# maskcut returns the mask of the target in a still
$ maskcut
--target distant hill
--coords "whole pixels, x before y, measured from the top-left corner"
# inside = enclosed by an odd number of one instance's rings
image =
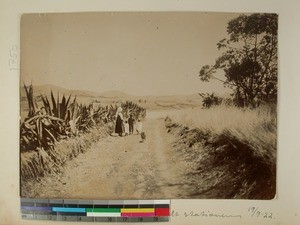
[[[101,96],[101,94],[96,92],[81,90],[71,90],[67,89],[57,86],[49,84],[45,84],[47,85],[34,85],[33,88],[34,94],[35,96],[44,95],[50,95],[51,91],[56,95],[58,93],[62,95],[68,95],[72,94],[72,96],[91,97],[96,97]],[[26,97],[26,93],[23,86],[21,86],[21,97]]]
[[[107,92],[103,92],[99,94],[99,96],[107,98],[117,98],[130,97],[129,95],[121,91],[105,91]]]
[[[128,95],[127,93],[120,91],[113,90],[100,93],[82,90],[68,90],[68,89],[53,85],[37,85],[33,86],[33,90],[35,98],[40,102],[42,100],[37,96],[44,95],[50,97],[51,89],[54,94],[55,98],[57,98],[57,93],[59,93],[61,99],[62,95],[69,96],[71,93],[73,97],[77,97],[78,103],[87,105],[94,102],[97,102],[103,105],[107,105],[114,104],[122,102],[129,100],[135,102],[139,104],[146,109],[157,110],[191,108],[201,106],[201,98],[198,94],[186,95],[178,95],[156,96],[158,95],[140,96]],[[20,98],[21,108],[21,112],[26,114],[28,109],[27,103],[27,99],[25,91],[23,86],[21,86],[21,94]]]
[[[94,99],[100,99],[101,101],[108,102],[128,100],[134,101],[149,102],[160,102],[166,104],[172,104],[175,102],[187,103],[191,101],[198,101],[201,99],[198,94],[188,95],[181,95],[159,96],[137,96],[129,95],[125,92],[113,90],[99,93],[90,91],[82,90],[71,90],[57,86],[49,84],[45,85],[34,85],[33,88],[34,96],[46,95],[50,97],[51,89],[56,98],[58,92],[62,96],[63,94],[68,96],[68,95],[72,94],[72,96],[77,96],[77,99],[87,99],[85,98]],[[21,101],[26,100],[26,94],[23,86],[21,86]]]

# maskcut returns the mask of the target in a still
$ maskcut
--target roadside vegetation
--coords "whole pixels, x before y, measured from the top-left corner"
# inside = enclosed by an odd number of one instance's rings
[[[198,93],[202,98],[202,109],[186,110],[178,114],[171,115],[166,118],[166,127],[169,132],[175,135],[174,147],[182,156],[184,160],[190,163],[190,169],[187,173],[191,182],[194,186],[193,195],[199,198],[236,198],[259,199],[271,199],[275,197],[276,191],[276,163],[277,141],[277,85],[278,71],[277,42],[278,16],[274,14],[253,14],[249,15],[241,15],[228,22],[227,30],[228,36],[217,43],[217,47],[221,54],[212,65],[203,65],[199,73],[199,77],[202,82],[208,82],[213,79],[223,83],[225,87],[231,89],[231,96],[226,99],[213,93]],[[223,73],[215,73],[220,70]]]
[[[62,165],[69,160],[88,149],[93,143],[98,141],[113,131],[113,125],[117,108],[121,106],[124,111],[124,116],[127,117],[131,114],[136,118],[145,118],[146,114],[146,110],[135,103],[129,101],[123,102],[118,105],[108,105],[94,104],[84,105],[77,102],[76,97],[61,95],[57,94],[56,98],[51,90],[50,100],[45,96],[34,96],[33,85],[26,86],[24,83],[28,105],[28,114],[20,125],[20,161],[21,181],[25,181],[29,179],[38,179],[48,173],[59,172]]]
[[[205,109],[184,110],[167,118],[166,123],[167,131],[175,135],[174,148],[181,155],[183,160],[187,161],[190,165],[190,170],[186,171],[191,180],[195,188],[191,197],[204,198],[236,198],[259,199],[273,199],[276,193],[276,166],[277,132],[276,109],[272,106],[266,106],[255,109],[243,109],[232,107],[222,106]]]

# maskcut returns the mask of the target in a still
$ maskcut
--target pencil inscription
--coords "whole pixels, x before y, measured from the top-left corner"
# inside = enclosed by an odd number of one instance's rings
[[[9,54],[8,63],[9,69],[10,71],[15,70],[19,70],[18,65],[18,46],[16,45],[14,45],[10,47]]]
[[[186,211],[182,213],[182,214],[178,212],[173,210],[171,213],[171,216],[174,217],[182,216],[185,217],[206,217],[223,218],[237,218],[241,219],[242,217],[242,215],[238,214],[232,214],[220,213],[216,213],[208,210],[198,211],[200,212],[192,211]]]

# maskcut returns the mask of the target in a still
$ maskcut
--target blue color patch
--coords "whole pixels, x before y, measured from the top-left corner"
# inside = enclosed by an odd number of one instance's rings
[[[52,211],[57,212],[72,212],[85,213],[86,211],[86,209],[84,208],[76,208],[60,207],[52,207]]]

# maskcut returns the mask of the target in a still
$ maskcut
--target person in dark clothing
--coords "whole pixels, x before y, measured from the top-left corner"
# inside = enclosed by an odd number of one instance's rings
[[[131,114],[128,120],[129,126],[129,134],[133,134],[133,129],[135,120]]]
[[[116,133],[120,136],[122,136],[123,132],[123,120],[122,109],[123,108],[119,107],[116,114],[116,120],[115,133]]]

